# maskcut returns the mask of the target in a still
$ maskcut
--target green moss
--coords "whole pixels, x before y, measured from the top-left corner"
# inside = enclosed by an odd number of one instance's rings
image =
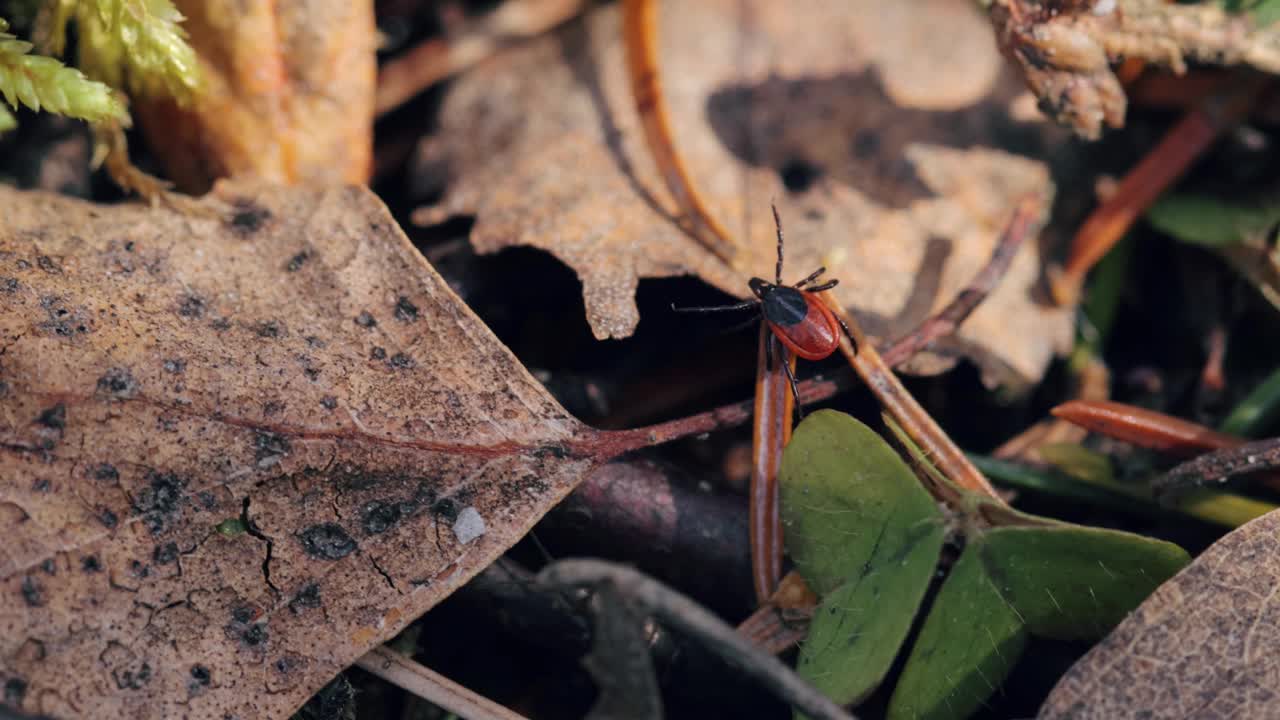
[[[78,70],[66,66],[54,58],[31,54],[32,45],[9,34],[7,21],[0,20],[0,94],[13,109],[23,105],[37,111],[42,110],[95,122],[110,120],[127,122],[128,115],[123,104],[107,85],[88,79]],[[14,123],[12,112],[0,117],[0,129]]]

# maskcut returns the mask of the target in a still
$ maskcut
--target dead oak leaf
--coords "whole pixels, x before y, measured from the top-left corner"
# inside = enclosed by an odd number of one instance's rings
[[[453,214],[475,214],[472,242],[483,253],[522,243],[547,250],[576,270],[582,282],[587,318],[596,338],[625,338],[640,321],[633,297],[640,278],[694,274],[726,291],[743,297],[749,275],[772,277],[775,241],[769,202],[778,199],[787,237],[787,279],[794,281],[821,264],[842,281],[836,292],[880,338],[903,333],[952,298],[985,261],[1016,200],[1029,191],[1051,199],[1053,186],[1044,158],[1062,150],[1058,129],[1020,123],[1008,114],[1019,84],[1003,64],[984,16],[967,0],[937,0],[896,8],[877,2],[665,3],[660,10],[662,79],[680,149],[709,206],[742,247],[741,269],[728,268],[679,231],[668,213],[669,201],[644,142],[624,68],[617,9],[601,8],[557,33],[498,56],[455,82],[443,104],[440,131],[423,141],[414,167],[419,193],[444,193],[439,203],[416,214],[417,223],[437,222]],[[1040,274],[1039,248],[1028,244],[999,288],[957,335],[913,367],[918,372],[941,372],[961,353],[977,359],[989,380],[1019,384],[1034,380],[1070,338],[1070,312],[1041,305],[1032,295]]]
[[[1038,718],[1106,718],[1110,720],[1204,717],[1280,718],[1280,665],[1275,660],[1275,650],[1280,640],[1280,606],[1274,601],[1280,588],[1280,512],[1272,512],[1243,525],[1221,539],[1160,588],[1065,674],[1041,707]]]
[[[594,435],[564,412],[417,254],[377,199],[363,188],[300,189],[223,185],[201,203],[217,217],[195,217],[133,205],[102,207],[57,196],[0,189],[0,519],[7,533],[0,551],[0,680],[5,705],[57,717],[283,717],[354,659],[393,634],[507,549],[597,462],[582,444]]]

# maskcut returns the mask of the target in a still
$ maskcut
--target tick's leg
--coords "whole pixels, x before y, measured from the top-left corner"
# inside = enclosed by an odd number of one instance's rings
[[[771,203],[771,207],[775,221],[777,240],[777,258],[775,276],[775,284],[782,285],[783,253],[783,249],[784,243],[779,214],[775,204]]]
[[[789,381],[794,400],[794,409],[797,419],[797,423],[802,420],[804,416],[798,392],[797,381],[789,361],[788,352],[786,349],[777,344],[775,336],[771,334],[770,339],[774,349],[778,350],[779,359],[786,374]]]
[[[826,271],[825,265],[824,267],[820,267],[808,276],[794,285],[795,288],[802,289],[808,284],[814,281]]]
[[[672,305],[672,310],[676,312],[697,313],[737,311],[753,308],[759,305],[759,301],[755,300],[751,300],[735,304],[720,306],[691,307],[681,308]]]
[[[819,285],[804,289],[807,292],[821,292],[835,287],[839,283],[838,279],[831,279]]]

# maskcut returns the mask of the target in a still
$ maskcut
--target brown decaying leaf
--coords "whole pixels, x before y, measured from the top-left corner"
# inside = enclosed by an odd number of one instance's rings
[[[148,141],[179,188],[191,192],[203,192],[220,177],[255,177],[283,183],[328,182],[366,183],[371,173],[377,38],[372,0],[174,0],[187,19],[183,24],[198,55],[202,84],[190,108],[178,108],[170,99],[135,98],[135,111]]]
[[[0,189],[0,520],[7,534],[0,552],[0,683],[5,703],[58,717],[283,717],[340,670],[460,585],[513,543],[598,461],[579,443],[595,436],[561,409],[420,257],[376,198],[361,188],[289,190],[223,183],[201,204],[210,212],[201,218],[133,205],[104,207],[56,196]]]
[[[1052,197],[1046,158],[1066,133],[1043,125],[1021,124],[1007,112],[1020,84],[1003,66],[985,19],[969,0],[928,0],[924,5],[871,2],[743,3],[720,0],[700,3],[663,3],[659,13],[662,81],[681,153],[712,214],[725,224],[740,248],[735,272],[681,232],[668,213],[671,205],[644,140],[626,76],[617,8],[601,8],[554,35],[493,58],[455,82],[443,106],[440,131],[423,142],[415,162],[419,193],[444,192],[441,202],[414,215],[418,223],[436,222],[456,213],[477,215],[471,241],[484,253],[521,243],[546,249],[574,268],[583,282],[587,319],[598,338],[627,337],[639,321],[633,296],[640,278],[694,274],[734,295],[745,296],[748,274],[772,277],[775,237],[768,202],[778,199],[787,238],[787,279],[793,280],[822,264],[839,280],[838,298],[859,313],[875,337],[899,336],[947,301],[983,266],[1017,199],[1029,193]],[[1071,337],[1070,313],[1031,300],[1040,271],[1039,249],[1028,244],[1000,287],[955,336],[906,369],[918,372],[940,372],[961,352],[975,357],[990,380],[1033,381]]]
[[[1246,524],[1226,535],[1165,584],[1069,670],[1050,694],[1040,711],[1039,718],[1104,718],[1112,720],[1131,718],[1279,718],[1280,665],[1275,662],[1276,648],[1280,642],[1280,606],[1273,601],[1280,588],[1280,512],[1272,512]]]

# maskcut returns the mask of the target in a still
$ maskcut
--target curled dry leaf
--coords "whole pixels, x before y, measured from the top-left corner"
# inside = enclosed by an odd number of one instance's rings
[[[779,3],[720,1],[662,4],[659,14],[662,81],[679,150],[713,214],[738,243],[737,268],[729,268],[680,231],[668,213],[672,205],[646,145],[626,76],[617,8],[601,8],[553,35],[500,55],[456,81],[443,105],[440,130],[420,146],[414,175],[421,194],[444,193],[439,203],[416,213],[417,223],[437,222],[453,214],[477,215],[471,241],[484,253],[522,244],[544,248],[574,268],[582,279],[587,318],[597,338],[626,338],[639,322],[634,295],[639,279],[694,274],[727,292],[745,297],[749,275],[773,276],[775,241],[769,202],[777,198],[787,237],[787,279],[793,281],[822,264],[842,282],[835,292],[880,338],[901,335],[946,302],[983,266],[1016,201],[1030,192],[1051,199],[1050,173],[1043,160],[1066,133],[1044,124],[1022,124],[1008,112],[1021,84],[1003,65],[984,17],[969,0],[887,3],[872,1]],[[1017,258],[1003,284],[951,339],[908,370],[937,373],[962,353],[976,358],[990,379],[1016,383],[1034,380],[1070,337],[1070,312],[1038,304],[1032,297],[1040,272],[1039,249],[1030,243]]]
[[[134,108],[147,139],[180,189],[202,193],[220,177],[253,177],[284,183],[327,182],[367,183],[371,171],[377,38],[372,0],[174,0],[187,19],[183,24],[198,55],[202,83],[188,108],[177,107],[170,98],[136,98]]]
[[[1273,599],[1280,588],[1280,512],[1271,512],[1226,535],[1153,593],[1140,607],[1070,669],[1050,694],[1040,711],[1039,718],[1105,718],[1109,719],[1215,717],[1280,718],[1276,694],[1280,684],[1280,666],[1273,660],[1280,637],[1280,614]]]
[[[52,195],[0,192],[0,512],[6,538],[0,553],[0,676],[5,704],[58,717],[283,717],[354,659],[389,637],[507,549],[596,462],[578,441],[594,436],[560,408],[419,256],[372,193],[354,187],[328,190],[219,185],[200,218],[137,206],[102,207]]]

